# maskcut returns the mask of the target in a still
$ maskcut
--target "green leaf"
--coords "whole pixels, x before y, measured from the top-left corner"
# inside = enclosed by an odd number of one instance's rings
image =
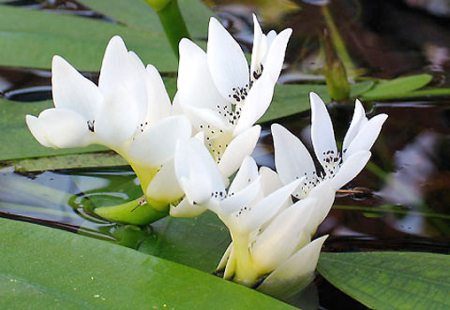
[[[209,272],[214,271],[222,256],[231,241],[229,235],[228,230],[215,214],[208,211],[198,217],[194,218],[177,218],[167,217],[151,225],[155,233],[144,241],[138,251],[140,251],[176,262],[204,271]]]
[[[43,68],[50,68],[52,56],[56,54],[60,55],[70,62],[74,67],[81,71],[99,71],[103,55],[108,41],[115,35],[120,35],[125,41],[129,49],[137,53],[144,63],[152,63],[161,71],[175,71],[177,67],[177,61],[165,36],[162,32],[135,29],[105,21],[80,17],[12,7],[2,5],[0,11],[0,65],[20,67]]]
[[[408,93],[404,93],[394,94],[390,96],[387,98],[379,98],[381,101],[381,99],[385,100],[390,99],[413,99],[439,97],[446,97],[450,96],[450,88],[428,88],[430,89],[426,89],[414,91]],[[434,105],[437,102],[433,102]]]
[[[364,252],[360,253],[322,253],[318,265],[318,272],[339,289],[371,308],[376,309],[445,309],[450,308],[450,281],[450,256],[441,254],[410,252]]]
[[[118,21],[128,26],[142,30],[148,30],[163,33],[163,29],[156,13],[145,1],[135,1],[111,0],[107,1],[99,0],[81,0],[80,2],[94,10]],[[193,37],[198,38],[206,38],[208,25],[210,16],[214,16],[213,12],[198,0],[178,0],[179,7],[186,22],[188,29]]]
[[[18,309],[32,308],[41,309],[53,309],[57,308],[72,309],[133,309],[192,309],[196,308],[209,309],[220,307],[226,309],[288,309],[292,307],[252,290],[187,267],[144,254],[124,247],[62,231],[16,221],[0,219],[0,232],[2,239],[0,270],[1,275],[0,288],[2,295],[0,304],[3,309],[13,308]]]
[[[269,108],[262,118],[258,121],[261,123],[296,114],[310,109],[309,96],[309,92],[315,92],[326,102],[330,101],[326,85],[306,84],[302,84],[300,85],[277,85],[275,89],[274,98]]]
[[[375,83],[372,81],[363,81],[365,82],[360,82],[356,84],[351,85],[351,89],[350,96],[352,98],[356,98],[360,96],[364,93],[371,89],[374,85]]]
[[[320,84],[301,84],[297,85],[277,85],[275,89],[274,98],[269,108],[262,118],[258,122],[262,123],[285,117],[306,111],[310,109],[309,94],[311,92],[317,93],[325,103],[329,103],[331,99],[328,93],[327,86]],[[351,85],[351,97],[356,97],[373,86],[373,82],[369,81],[370,82],[363,82]]]
[[[399,98],[413,91],[421,88],[425,86],[432,80],[432,76],[428,74],[422,74],[405,77],[397,78],[392,80],[382,81],[377,84],[370,90],[366,92],[362,95],[362,100],[378,100],[395,98]]]

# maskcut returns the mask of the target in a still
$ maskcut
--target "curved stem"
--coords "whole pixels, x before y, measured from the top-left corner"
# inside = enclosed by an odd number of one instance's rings
[[[190,38],[190,35],[188,31],[184,20],[179,9],[177,0],[170,0],[165,7],[157,11],[158,16],[162,24],[170,44],[177,58],[179,58],[179,52],[178,47],[179,43],[182,38]]]

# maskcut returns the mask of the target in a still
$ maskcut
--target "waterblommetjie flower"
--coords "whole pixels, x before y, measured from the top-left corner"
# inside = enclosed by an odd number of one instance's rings
[[[337,179],[336,184],[344,185],[352,179],[363,169],[370,157],[370,149],[379,135],[383,124],[387,118],[387,114],[379,114],[368,121],[362,104],[356,99],[354,114],[349,128],[345,136],[341,153],[337,148],[332,123],[324,103],[316,93],[310,93],[311,109],[312,114],[311,121],[311,136],[314,152],[321,166],[322,170],[318,172],[308,151],[300,140],[283,127],[277,124],[272,125],[272,129],[275,151],[275,165],[282,181],[286,184],[296,179],[302,179],[302,183],[295,193],[296,198],[305,198],[313,188],[325,180],[332,179]]]
[[[143,190],[147,195],[147,202],[159,210],[167,209],[168,203],[180,197],[183,192],[172,185],[177,184],[173,170],[173,156],[177,139],[189,139],[191,135],[191,124],[185,116],[171,116],[172,104],[157,69],[149,64],[146,68],[135,53],[128,51],[122,39],[116,35],[110,41],[105,52],[100,73],[98,86],[83,76],[60,56],[54,56],[52,64],[52,90],[55,107],[41,112],[38,118],[27,114],[26,123],[34,136],[43,146],[57,148],[83,147],[92,144],[103,145],[115,151],[127,160],[139,178]]]
[[[254,126],[255,122],[265,113],[271,102],[275,85],[280,73],[288,40],[293,30],[287,29],[277,35],[273,30],[267,36],[263,34],[255,15],[253,16],[255,29],[254,44],[250,71],[245,55],[239,45],[220,23],[214,18],[210,19],[207,49],[207,53],[188,39],[182,39],[179,46],[180,58],[178,76],[178,90],[175,101],[189,118],[193,126],[194,132],[204,132],[204,142],[214,158],[222,175],[227,178],[233,174],[238,169],[244,158],[252,153],[260,134],[261,126]],[[195,216],[201,213],[201,208],[192,208],[188,202],[184,201],[171,209],[171,216]]]
[[[258,288],[269,293],[283,285],[294,283],[302,289],[312,280],[322,244],[326,237],[322,237],[311,242],[311,238],[323,218],[315,210],[330,209],[334,199],[334,188],[328,181],[314,190],[309,198],[292,205],[291,194],[299,184],[300,180],[296,180],[283,187],[274,172],[264,167],[259,172],[255,162],[251,157],[246,157],[227,192],[221,175],[211,156],[201,142],[195,139],[187,141],[179,141],[175,156],[175,169],[180,184],[192,205],[207,208],[216,213],[229,229],[232,241],[217,268],[224,269],[224,277],[248,286],[253,286],[263,279]]]
[[[250,72],[246,58],[240,46],[219,22],[214,18],[210,18],[207,48],[207,53],[188,39],[180,40],[180,58],[178,76],[178,89],[176,100],[192,122],[195,132],[203,131],[205,135],[205,143],[214,157],[224,175],[228,176],[235,172],[244,158],[252,152],[259,136],[260,127],[253,128],[254,123],[263,115],[269,106],[273,96],[274,87],[280,73],[288,40],[293,30],[287,29],[277,35],[273,30],[266,36],[262,32],[257,19],[253,15],[255,31],[251,68]]]

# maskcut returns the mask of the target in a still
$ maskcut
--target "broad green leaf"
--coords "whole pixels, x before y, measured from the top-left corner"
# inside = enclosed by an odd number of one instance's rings
[[[138,251],[140,251],[176,262],[208,272],[214,271],[223,254],[231,241],[229,235],[228,230],[218,218],[216,215],[208,211],[198,217],[186,219],[167,217],[151,225],[155,233],[144,241]]]
[[[94,10],[118,21],[128,26],[143,30],[149,30],[163,33],[163,29],[156,13],[144,0],[135,0],[131,1],[115,0],[104,1],[102,0],[81,0],[80,2]],[[181,11],[191,35],[195,38],[206,38],[209,18],[214,15],[213,12],[198,0],[179,0],[178,3]]]
[[[299,85],[276,85],[274,98],[269,108],[262,118],[258,121],[261,123],[289,116],[308,110],[310,109],[309,96],[309,92],[315,92],[326,102],[330,101],[326,85],[306,84]]]
[[[317,93],[325,103],[329,103],[331,99],[328,93],[327,86],[320,84],[301,84],[297,85],[276,85],[274,98],[268,110],[265,114],[259,121],[259,123],[267,122],[299,113],[310,109],[309,94],[311,92]],[[351,97],[356,97],[363,92],[372,87],[373,82],[362,82],[352,85],[351,86]]]
[[[225,309],[288,309],[292,307],[252,290],[184,266],[135,251],[128,248],[62,231],[16,221],[0,219],[0,232],[2,236],[0,270],[1,279],[0,286],[2,297],[0,304],[3,309],[13,308],[18,309],[32,308],[39,309],[158,309],[214,309],[218,307]]]
[[[351,90],[350,97],[353,98],[357,98],[369,90],[373,87],[375,83],[372,81],[363,81],[365,82],[360,82],[356,84],[351,85]]]
[[[362,252],[360,253],[322,253],[318,265],[318,272],[339,289],[372,309],[450,309],[450,281],[450,256],[441,254],[410,252]]]
[[[377,84],[370,90],[366,92],[362,95],[362,100],[374,100],[389,99],[395,97],[400,97],[408,93],[421,88],[425,86],[432,80],[432,76],[428,74],[421,74],[405,77],[397,78],[392,80],[382,81]]]
[[[428,89],[423,89],[406,93],[392,94],[391,96],[372,99],[373,100],[379,100],[400,99],[426,98],[439,97],[446,97],[450,96],[450,88],[432,88]],[[437,102],[433,102],[434,105]]]
[[[120,35],[125,41],[129,49],[137,53],[145,63],[151,63],[162,71],[175,71],[177,67],[177,61],[169,45],[165,36],[162,32],[135,29],[109,22],[81,17],[19,8],[2,5],[0,11],[0,65],[20,67],[43,68],[50,68],[53,55],[61,55],[80,71],[98,71],[100,67],[102,58],[108,41],[115,35]]]

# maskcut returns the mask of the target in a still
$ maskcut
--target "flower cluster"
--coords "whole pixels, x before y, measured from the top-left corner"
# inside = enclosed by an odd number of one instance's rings
[[[314,152],[321,166],[317,170],[311,156],[300,140],[278,124],[272,125],[275,153],[276,172],[266,167],[259,168],[250,156],[257,143],[261,129],[256,123],[269,107],[283,63],[285,52],[292,30],[287,29],[277,34],[274,30],[264,35],[254,15],[254,39],[250,67],[240,46],[215,18],[211,18],[206,52],[188,39],[181,39],[179,46],[180,56],[176,95],[172,104],[157,69],[149,64],[146,68],[135,53],[128,51],[121,37],[113,37],[107,47],[101,68],[98,86],[84,77],[60,56],[53,57],[52,76],[54,108],[43,111],[38,117],[27,115],[26,121],[34,137],[44,146],[57,148],[80,147],[98,143],[115,151],[126,159],[138,176],[148,205],[157,210],[167,212],[174,216],[196,216],[207,210],[214,212],[229,229],[232,241],[218,266],[225,278],[268,292],[285,288],[289,282],[299,289],[311,282],[325,236],[313,240],[317,227],[326,217],[334,201],[336,192],[359,173],[370,159],[370,149],[375,141],[387,116],[380,115],[368,120],[361,103],[356,101],[353,118],[343,143],[343,150],[338,152],[330,117],[322,100],[314,93],[310,94],[312,117],[311,134]],[[231,185],[229,180],[235,174]]]

